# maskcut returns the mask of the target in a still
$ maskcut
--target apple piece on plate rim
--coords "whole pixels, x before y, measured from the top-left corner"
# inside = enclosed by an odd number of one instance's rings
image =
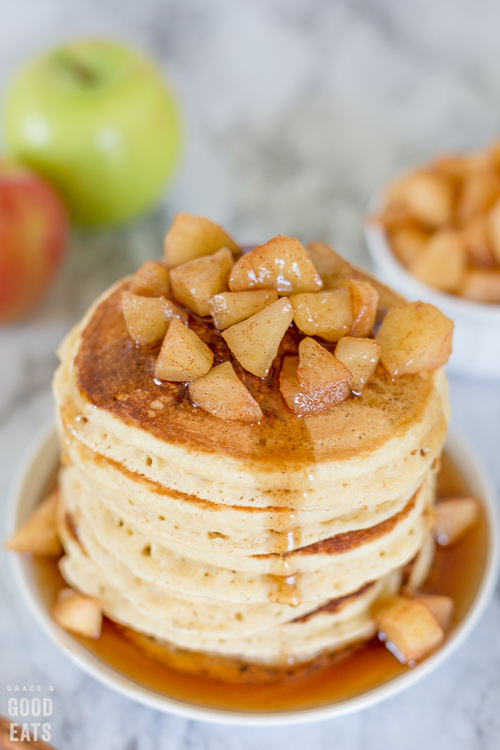
[[[97,600],[80,594],[70,588],[63,588],[58,593],[56,601],[52,608],[52,615],[56,622],[65,629],[73,632],[85,637],[96,639],[100,636],[102,624],[102,606]]]
[[[337,342],[342,336],[350,334],[353,321],[351,296],[349,288],[341,287],[330,291],[315,293],[307,293],[294,295],[290,297],[294,312],[294,321],[298,329],[309,336],[318,336],[330,342]]]
[[[276,290],[260,290],[237,292],[223,292],[216,295],[209,300],[209,305],[210,313],[213,319],[215,327],[219,330],[224,330],[250,317],[278,300],[278,295]]]
[[[335,357],[343,363],[351,373],[352,377],[350,382],[351,390],[354,395],[360,395],[371,379],[376,369],[380,356],[380,345],[377,341],[367,338],[358,338],[346,336],[341,338],[337,344],[335,351]]]
[[[402,663],[414,663],[441,644],[444,639],[444,631],[428,607],[418,599],[409,599],[405,597],[396,595],[379,600],[372,608],[372,614],[379,632],[388,647]]]
[[[214,367],[204,376],[189,384],[189,395],[194,404],[215,416],[227,420],[238,420],[246,422],[258,422],[263,416],[260,406],[237,376],[230,362],[225,362]]]
[[[276,356],[281,341],[293,319],[293,309],[289,299],[280,299],[249,318],[225,330],[222,334],[232,353],[244,369],[259,377],[266,377]]]
[[[318,291],[322,286],[322,282],[305,249],[297,239],[283,236],[277,236],[243,256],[234,264],[229,280],[229,287],[232,292],[254,289],[265,289],[274,288],[281,295],[288,295],[300,292],[311,292]]]
[[[462,535],[475,523],[479,515],[479,504],[477,499],[473,497],[459,497],[455,498],[448,498],[441,500],[434,505],[435,517],[434,534],[439,545],[445,546],[453,543],[459,540]]]
[[[411,273],[418,279],[424,283],[444,291],[452,292],[459,288],[465,272],[467,259],[465,247],[459,232],[448,229],[437,232],[425,243],[418,256],[410,266]]]
[[[213,354],[209,347],[190,329],[177,318],[173,318],[171,322],[155,364],[154,373],[155,378],[177,382],[191,381],[199,378],[206,374],[212,366],[213,360]]]
[[[129,335],[136,343],[142,346],[150,346],[161,340],[167,331],[171,319],[175,317],[187,322],[187,314],[171,302],[163,297],[146,297],[133,294],[127,291],[123,291],[121,297],[121,307]]]
[[[352,313],[353,319],[351,327],[350,335],[354,337],[367,337],[371,332],[375,323],[379,298],[379,294],[369,282],[356,279],[348,279],[340,282],[338,286],[349,290],[351,297]]]
[[[170,292],[170,285],[168,272],[164,265],[158,262],[152,261],[145,261],[135,273],[130,282],[129,291],[134,294],[145,296],[159,297],[162,296],[166,297]]]
[[[311,242],[306,246],[306,251],[310,258],[317,272],[325,283],[323,288],[327,288],[326,283],[333,281],[337,281],[344,278],[348,278],[352,273],[352,269],[349,263],[334,251],[326,242],[317,241]]]
[[[63,550],[57,532],[56,517],[59,494],[58,490],[54,490],[34,511],[27,521],[15,531],[13,535],[5,541],[5,548],[20,553],[27,553],[39,556],[55,557],[60,555]]]
[[[211,255],[198,258],[171,270],[170,275],[173,296],[179,302],[200,316],[208,316],[210,312],[209,300],[215,295],[227,289],[227,282],[233,262],[233,257],[229,248],[223,248]]]
[[[380,361],[392,378],[438,368],[447,362],[451,351],[453,323],[431,304],[419,302],[413,302],[393,308],[386,315],[375,339],[381,344]]]
[[[223,247],[228,248],[232,253],[237,254],[241,251],[232,238],[226,233],[224,229],[205,218],[179,212],[175,217],[164,239],[164,260],[170,269],[206,255],[212,255]]]

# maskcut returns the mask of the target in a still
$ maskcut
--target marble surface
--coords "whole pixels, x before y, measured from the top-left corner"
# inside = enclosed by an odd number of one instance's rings
[[[359,263],[369,263],[361,233],[361,219],[370,194],[391,175],[438,150],[481,146],[500,133],[500,5],[492,0],[238,0],[86,0],[85,4],[60,0],[6,0],[0,4],[0,97],[14,71],[32,53],[69,35],[117,35],[155,53],[170,75],[183,103],[187,135],[185,159],[174,189],[152,216],[124,230],[101,233],[75,232],[66,266],[51,296],[28,322],[0,330],[0,497],[2,521],[12,483],[32,439],[51,418],[50,378],[56,362],[54,350],[60,338],[101,289],[144,259],[159,253],[161,237],[173,212],[180,209],[207,215],[225,224],[242,242],[263,240],[276,233],[328,240]],[[500,746],[500,597],[498,593],[472,637],[448,663],[420,684],[380,706],[346,718],[287,729],[238,729],[187,721],[154,712],[117,695],[81,673],[41,634],[13,588],[4,552],[0,550],[0,712],[7,713],[8,685],[54,687],[53,744],[60,750],[241,750],[315,747],[369,750],[388,748],[441,750],[492,749]],[[497,488],[500,484],[500,384],[452,379],[453,422],[475,447]]]

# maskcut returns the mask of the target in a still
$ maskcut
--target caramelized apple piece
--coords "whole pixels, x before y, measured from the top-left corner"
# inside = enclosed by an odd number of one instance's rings
[[[173,268],[200,257],[213,254],[223,247],[228,248],[232,253],[239,254],[239,247],[221,226],[217,225],[205,218],[179,212],[175,217],[169,230],[164,238],[164,255],[165,261],[169,268]]]
[[[351,296],[349,288],[341,287],[330,291],[313,294],[303,294],[293,295],[290,299],[294,312],[294,322],[301,331],[309,336],[316,335],[330,342],[338,341],[341,337],[350,333],[353,321]]]
[[[352,374],[350,385],[353,394],[360,395],[372,377],[374,373],[380,357],[380,345],[377,341],[367,338],[355,338],[346,336],[341,338],[338,343],[335,352],[335,357],[343,363]]]
[[[488,269],[495,266],[495,259],[489,233],[487,218],[486,216],[481,216],[471,221],[464,225],[460,233],[461,239],[471,263],[479,268]]]
[[[466,252],[459,233],[452,230],[444,230],[435,233],[425,244],[415,261],[410,266],[411,273],[417,278],[424,283],[444,291],[456,291],[460,286],[466,267]]]
[[[310,258],[316,270],[324,282],[326,281],[331,282],[350,277],[353,270],[348,262],[335,252],[333,248],[321,241],[309,243],[306,247],[306,251]]]
[[[351,373],[343,363],[312,338],[304,338],[299,345],[299,360],[297,370],[297,376],[299,391],[294,401],[296,413],[306,415],[317,414],[347,399],[350,394],[350,387]]]
[[[435,524],[434,531],[438,544],[445,545],[451,544],[457,541],[474,523],[477,519],[479,515],[479,504],[477,499],[473,497],[457,497],[442,500],[435,505]]]
[[[376,337],[381,346],[380,362],[393,378],[408,374],[415,374],[425,370],[435,369],[445,364],[448,360],[451,350],[453,323],[431,304],[414,302],[389,310]]]
[[[238,420],[246,422],[258,422],[263,416],[260,406],[237,376],[230,362],[225,362],[213,368],[205,376],[189,384],[189,394],[194,404],[217,417],[228,420]]]
[[[5,541],[5,548],[20,553],[28,553],[38,556],[59,556],[63,550],[57,534],[56,523],[56,515],[59,493],[56,489],[38,506],[26,522],[15,531],[13,535]]]
[[[318,381],[316,389],[308,389],[300,385],[298,377],[299,356],[286,356],[283,361],[279,381],[280,391],[289,409],[299,416],[309,416],[319,414],[346,400],[350,394],[349,378],[350,374],[343,370],[333,374],[339,377],[345,377],[344,381],[340,379],[335,383],[331,382],[327,386]]]
[[[491,244],[496,261],[500,264],[500,197],[490,211],[487,217],[488,227]]]
[[[129,335],[139,345],[148,346],[157,342],[163,338],[168,328],[171,318],[176,317],[182,320],[187,320],[187,314],[182,311],[174,304],[162,297],[144,297],[124,291],[121,297],[121,305]]]
[[[369,282],[356,279],[348,279],[340,282],[338,286],[347,288],[350,292],[351,297],[352,313],[353,319],[350,332],[353,337],[365,337],[370,334],[375,323],[379,298],[379,294]]]
[[[458,221],[463,223],[479,216],[487,212],[498,198],[500,194],[500,179],[493,165],[485,159],[474,169],[465,175],[456,211]]]
[[[300,292],[317,291],[322,288],[322,282],[302,244],[297,239],[282,236],[278,236],[241,257],[234,265],[229,280],[229,289],[234,292],[252,289],[275,288],[280,295],[287,295]]]
[[[92,598],[81,595],[70,588],[64,588],[58,592],[57,598],[52,610],[52,615],[58,624],[65,629],[76,633],[82,636],[95,639],[99,638],[101,632],[102,620],[102,608],[99,602]]]
[[[389,241],[392,249],[401,262],[406,266],[410,266],[417,258],[424,244],[429,239],[429,233],[410,225],[395,228],[389,235]]]
[[[229,249],[223,248],[212,255],[196,259],[173,269],[170,274],[173,295],[176,300],[200,316],[206,316],[210,314],[209,300],[215,295],[227,289],[227,282],[233,262],[232,254]]]
[[[451,222],[453,218],[453,186],[450,180],[436,173],[423,171],[416,171],[398,180],[389,187],[387,194],[388,204],[402,207],[416,220],[430,227],[436,227]]]
[[[224,330],[244,320],[260,311],[278,300],[278,293],[274,290],[254,290],[256,291],[233,292],[223,292],[212,297],[209,301],[209,307],[215,326],[219,330]]]
[[[385,637],[387,644],[392,650],[391,645],[396,649],[395,655],[404,663],[417,661],[439,645],[444,639],[444,632],[427,606],[418,599],[410,599],[400,596],[392,596],[380,600],[373,606],[372,613],[378,630]]]
[[[460,290],[461,295],[471,300],[488,303],[500,303],[500,272],[492,270],[471,270],[465,274],[464,280]]]
[[[446,631],[450,627],[454,611],[454,602],[449,596],[420,593],[415,597],[428,608],[442,629]]]
[[[132,278],[129,288],[130,292],[137,295],[157,297],[166,296],[170,293],[170,285],[168,271],[161,263],[153,261],[147,261],[141,265]]]
[[[190,329],[177,318],[173,318],[169,327],[156,362],[154,370],[154,376],[159,379],[179,382],[196,380],[206,374],[211,368],[213,361],[213,354],[209,347]]]
[[[293,319],[293,309],[288,299],[280,299],[249,318],[227,329],[222,334],[234,356],[245,369],[258,377],[263,377],[267,376],[278,350],[281,341]]]

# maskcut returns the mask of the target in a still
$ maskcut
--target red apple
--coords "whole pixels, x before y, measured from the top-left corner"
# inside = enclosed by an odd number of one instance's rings
[[[63,257],[66,242],[68,223],[65,209],[59,197],[50,186],[34,173],[23,167],[0,161],[0,323],[17,320],[33,308],[41,299],[54,278]]]

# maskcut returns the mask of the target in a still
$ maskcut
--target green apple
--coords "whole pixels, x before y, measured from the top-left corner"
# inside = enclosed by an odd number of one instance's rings
[[[161,73],[151,60],[122,44],[100,40],[83,40],[72,42],[49,52],[31,62],[18,76],[7,93],[4,114],[5,146],[14,158],[30,166],[54,185],[66,202],[72,217],[77,223],[89,225],[114,224],[129,220],[145,212],[152,206],[173,173],[180,148],[180,124],[176,101]]]

